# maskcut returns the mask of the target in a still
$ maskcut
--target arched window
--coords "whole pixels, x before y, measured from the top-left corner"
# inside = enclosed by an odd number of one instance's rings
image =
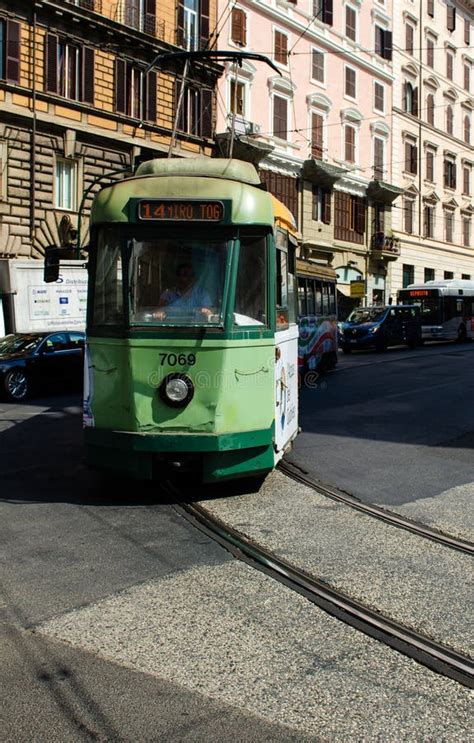
[[[418,116],[418,88],[413,86],[410,82],[405,82],[403,89],[403,109],[414,116]]]
[[[434,95],[430,93],[427,97],[426,107],[427,109],[427,121],[429,124],[434,126]]]
[[[452,135],[453,133],[453,110],[452,106],[449,105],[446,110],[446,130],[448,134]]]
[[[464,118],[464,140],[466,144],[470,144],[471,126],[470,118],[467,114]]]

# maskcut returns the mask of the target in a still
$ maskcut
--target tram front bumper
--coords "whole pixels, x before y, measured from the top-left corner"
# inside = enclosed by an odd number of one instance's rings
[[[158,477],[172,464],[188,469],[198,469],[203,482],[210,482],[258,474],[271,470],[274,465],[274,451],[273,447],[274,433],[273,428],[244,432],[220,434],[178,433],[141,433],[92,428],[86,428],[84,432],[85,438],[86,458],[89,466],[97,469],[126,474],[132,477],[147,479]]]

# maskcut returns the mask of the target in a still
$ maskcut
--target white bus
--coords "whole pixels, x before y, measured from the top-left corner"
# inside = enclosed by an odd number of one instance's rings
[[[474,337],[474,321],[473,317],[474,301],[474,281],[466,280],[451,279],[442,281],[431,281],[421,284],[413,284],[398,292],[398,302],[402,304],[414,304],[419,305],[421,310],[422,336],[423,340],[455,340],[462,342]]]

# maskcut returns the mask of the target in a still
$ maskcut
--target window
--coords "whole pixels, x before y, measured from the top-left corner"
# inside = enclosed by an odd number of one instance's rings
[[[454,277],[454,273],[450,271],[444,271],[444,280],[452,280]]]
[[[462,223],[463,245],[465,247],[471,247],[471,216],[462,216]]]
[[[0,140],[0,201],[6,199],[7,195],[7,172],[8,154],[7,143]]]
[[[424,282],[433,281],[435,280],[435,269],[429,268],[425,268],[424,271]]]
[[[21,27],[19,22],[8,20],[0,20],[0,78],[14,83],[19,84],[20,80]]]
[[[331,224],[331,192],[318,186],[312,186],[312,219],[316,221],[320,221],[326,224]]]
[[[154,36],[156,31],[156,11],[155,0],[124,0],[124,20],[126,25],[140,31]],[[93,0],[87,0],[90,9],[95,9],[90,5],[93,5]],[[84,5],[84,0],[81,0],[81,5]]]
[[[231,38],[233,42],[239,46],[246,46],[247,41],[246,16],[245,12],[242,10],[237,8],[233,8],[231,18]]]
[[[178,129],[187,134],[200,137],[211,138],[213,129],[212,122],[212,90],[194,87],[193,85],[186,85],[184,91],[181,111],[178,124]],[[177,101],[179,97],[181,82],[176,82],[175,99]]]
[[[471,167],[468,165],[464,165],[463,168],[463,195],[470,195],[470,191]]]
[[[418,88],[413,86],[410,82],[406,81],[403,86],[403,99],[402,103],[404,111],[413,115],[414,116],[418,116]]]
[[[374,167],[373,171],[375,180],[382,180],[384,176],[384,140],[378,137],[374,137],[374,147],[373,151],[374,155],[373,163]]]
[[[417,145],[409,141],[405,141],[405,171],[411,174],[417,175],[418,170],[417,166],[418,164],[418,160]]]
[[[55,207],[72,211],[76,210],[77,206],[77,162],[73,160],[58,158],[56,159],[55,182]]]
[[[448,5],[447,8],[447,27],[448,31],[454,31],[456,26],[456,11],[455,7]]]
[[[150,121],[156,121],[157,111],[157,75],[153,72],[149,72],[145,79],[144,71],[130,63],[117,58],[115,64],[115,108],[117,112],[138,119],[146,119]]]
[[[351,98],[356,98],[356,72],[353,68],[345,67],[345,95]]]
[[[466,46],[470,46],[470,20],[467,18],[465,18],[464,23],[464,42]]]
[[[319,159],[323,159],[323,126],[324,120],[322,116],[318,114],[312,113],[311,116],[311,129],[312,133],[311,148],[311,154],[313,158]]]
[[[414,266],[409,264],[403,264],[402,273],[402,279],[403,289],[410,285],[414,283]]]
[[[177,24],[176,33],[177,45],[191,51],[206,48],[209,42],[209,4],[208,0],[178,0],[177,7]]]
[[[428,0],[427,5],[427,12],[430,17],[434,17],[434,0]]]
[[[454,212],[451,210],[445,210],[444,216],[445,230],[445,238],[446,242],[452,243],[453,241]]]
[[[333,26],[333,0],[313,0],[313,16],[317,19],[328,25]]]
[[[357,13],[355,9],[348,5],[346,5],[345,12],[345,33],[348,38],[356,42],[357,32]]]
[[[334,196],[335,213],[334,232],[335,239],[362,244],[364,243],[364,235],[366,227],[366,209],[367,207],[365,198],[349,195],[340,191],[335,191]]]
[[[470,92],[470,77],[471,69],[469,64],[465,62],[464,67],[464,89],[468,92]]]
[[[464,280],[471,280],[471,274],[463,274],[465,273],[461,274],[461,279]]]
[[[433,39],[427,37],[426,44],[427,64],[429,67],[434,68],[434,43]]]
[[[296,220],[298,219],[298,182],[296,178],[290,176],[286,176],[269,170],[262,169],[260,172],[261,181],[266,185],[268,191],[274,195],[278,199],[288,208]]]
[[[230,83],[230,96],[229,109],[231,114],[234,114],[245,118],[245,84],[239,81],[231,80]]]
[[[453,74],[454,56],[452,52],[448,51],[446,51],[446,76],[449,80],[453,81]]]
[[[384,113],[384,86],[376,81],[374,84],[374,109],[379,112]]]
[[[378,26],[375,26],[375,46],[374,44],[375,53],[379,55],[383,58],[388,60],[392,60],[392,32],[382,28]]]
[[[446,109],[446,132],[451,135],[453,135],[454,117],[453,109],[452,106],[448,105]]]
[[[274,58],[276,62],[283,65],[287,65],[288,61],[288,39],[287,35],[279,31],[275,31],[274,38]]]
[[[454,189],[456,188],[456,164],[454,160],[450,158],[445,158],[443,163],[444,169],[444,187]]]
[[[405,198],[403,201],[404,231],[409,234],[413,234],[414,230],[414,199],[410,198]]]
[[[414,51],[414,28],[411,24],[407,23],[405,26],[405,49],[409,54],[413,55]]]
[[[464,141],[466,144],[470,144],[471,132],[471,123],[470,119],[468,115],[465,115],[464,120],[463,133],[464,137]]]
[[[266,296],[267,298],[267,251],[265,238],[258,235],[252,236],[242,235],[240,239],[239,262],[239,267],[236,286],[234,324],[241,326],[267,324],[268,318]]]
[[[288,135],[288,100],[278,95],[273,95],[273,136],[286,140]]]
[[[423,218],[424,216],[424,236],[430,238],[434,236],[435,208],[435,207],[427,204],[424,208]]]
[[[379,232],[384,233],[385,231],[385,205],[377,202],[374,205],[374,228],[375,232]]]
[[[324,84],[325,78],[325,60],[324,53],[318,50],[314,49],[312,51],[312,79],[317,81]]]
[[[431,182],[434,182],[434,162],[435,154],[433,150],[427,148],[426,153],[426,179]]]
[[[427,121],[430,125],[434,126],[434,113],[435,109],[434,94],[428,94],[427,98],[426,109],[427,117]]]
[[[45,87],[47,92],[57,94],[69,99],[94,104],[94,50],[67,42],[52,34],[47,34],[45,49]]]
[[[344,158],[346,162],[351,163],[355,163],[356,159],[356,130],[353,126],[349,125],[345,125],[344,130],[345,137],[344,144]]]

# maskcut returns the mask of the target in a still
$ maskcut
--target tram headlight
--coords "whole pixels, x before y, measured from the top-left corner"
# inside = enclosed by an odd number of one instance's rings
[[[185,407],[190,401],[194,394],[194,386],[191,380],[186,375],[178,373],[171,373],[166,376],[159,389],[160,395],[163,401],[169,405],[175,407]]]

